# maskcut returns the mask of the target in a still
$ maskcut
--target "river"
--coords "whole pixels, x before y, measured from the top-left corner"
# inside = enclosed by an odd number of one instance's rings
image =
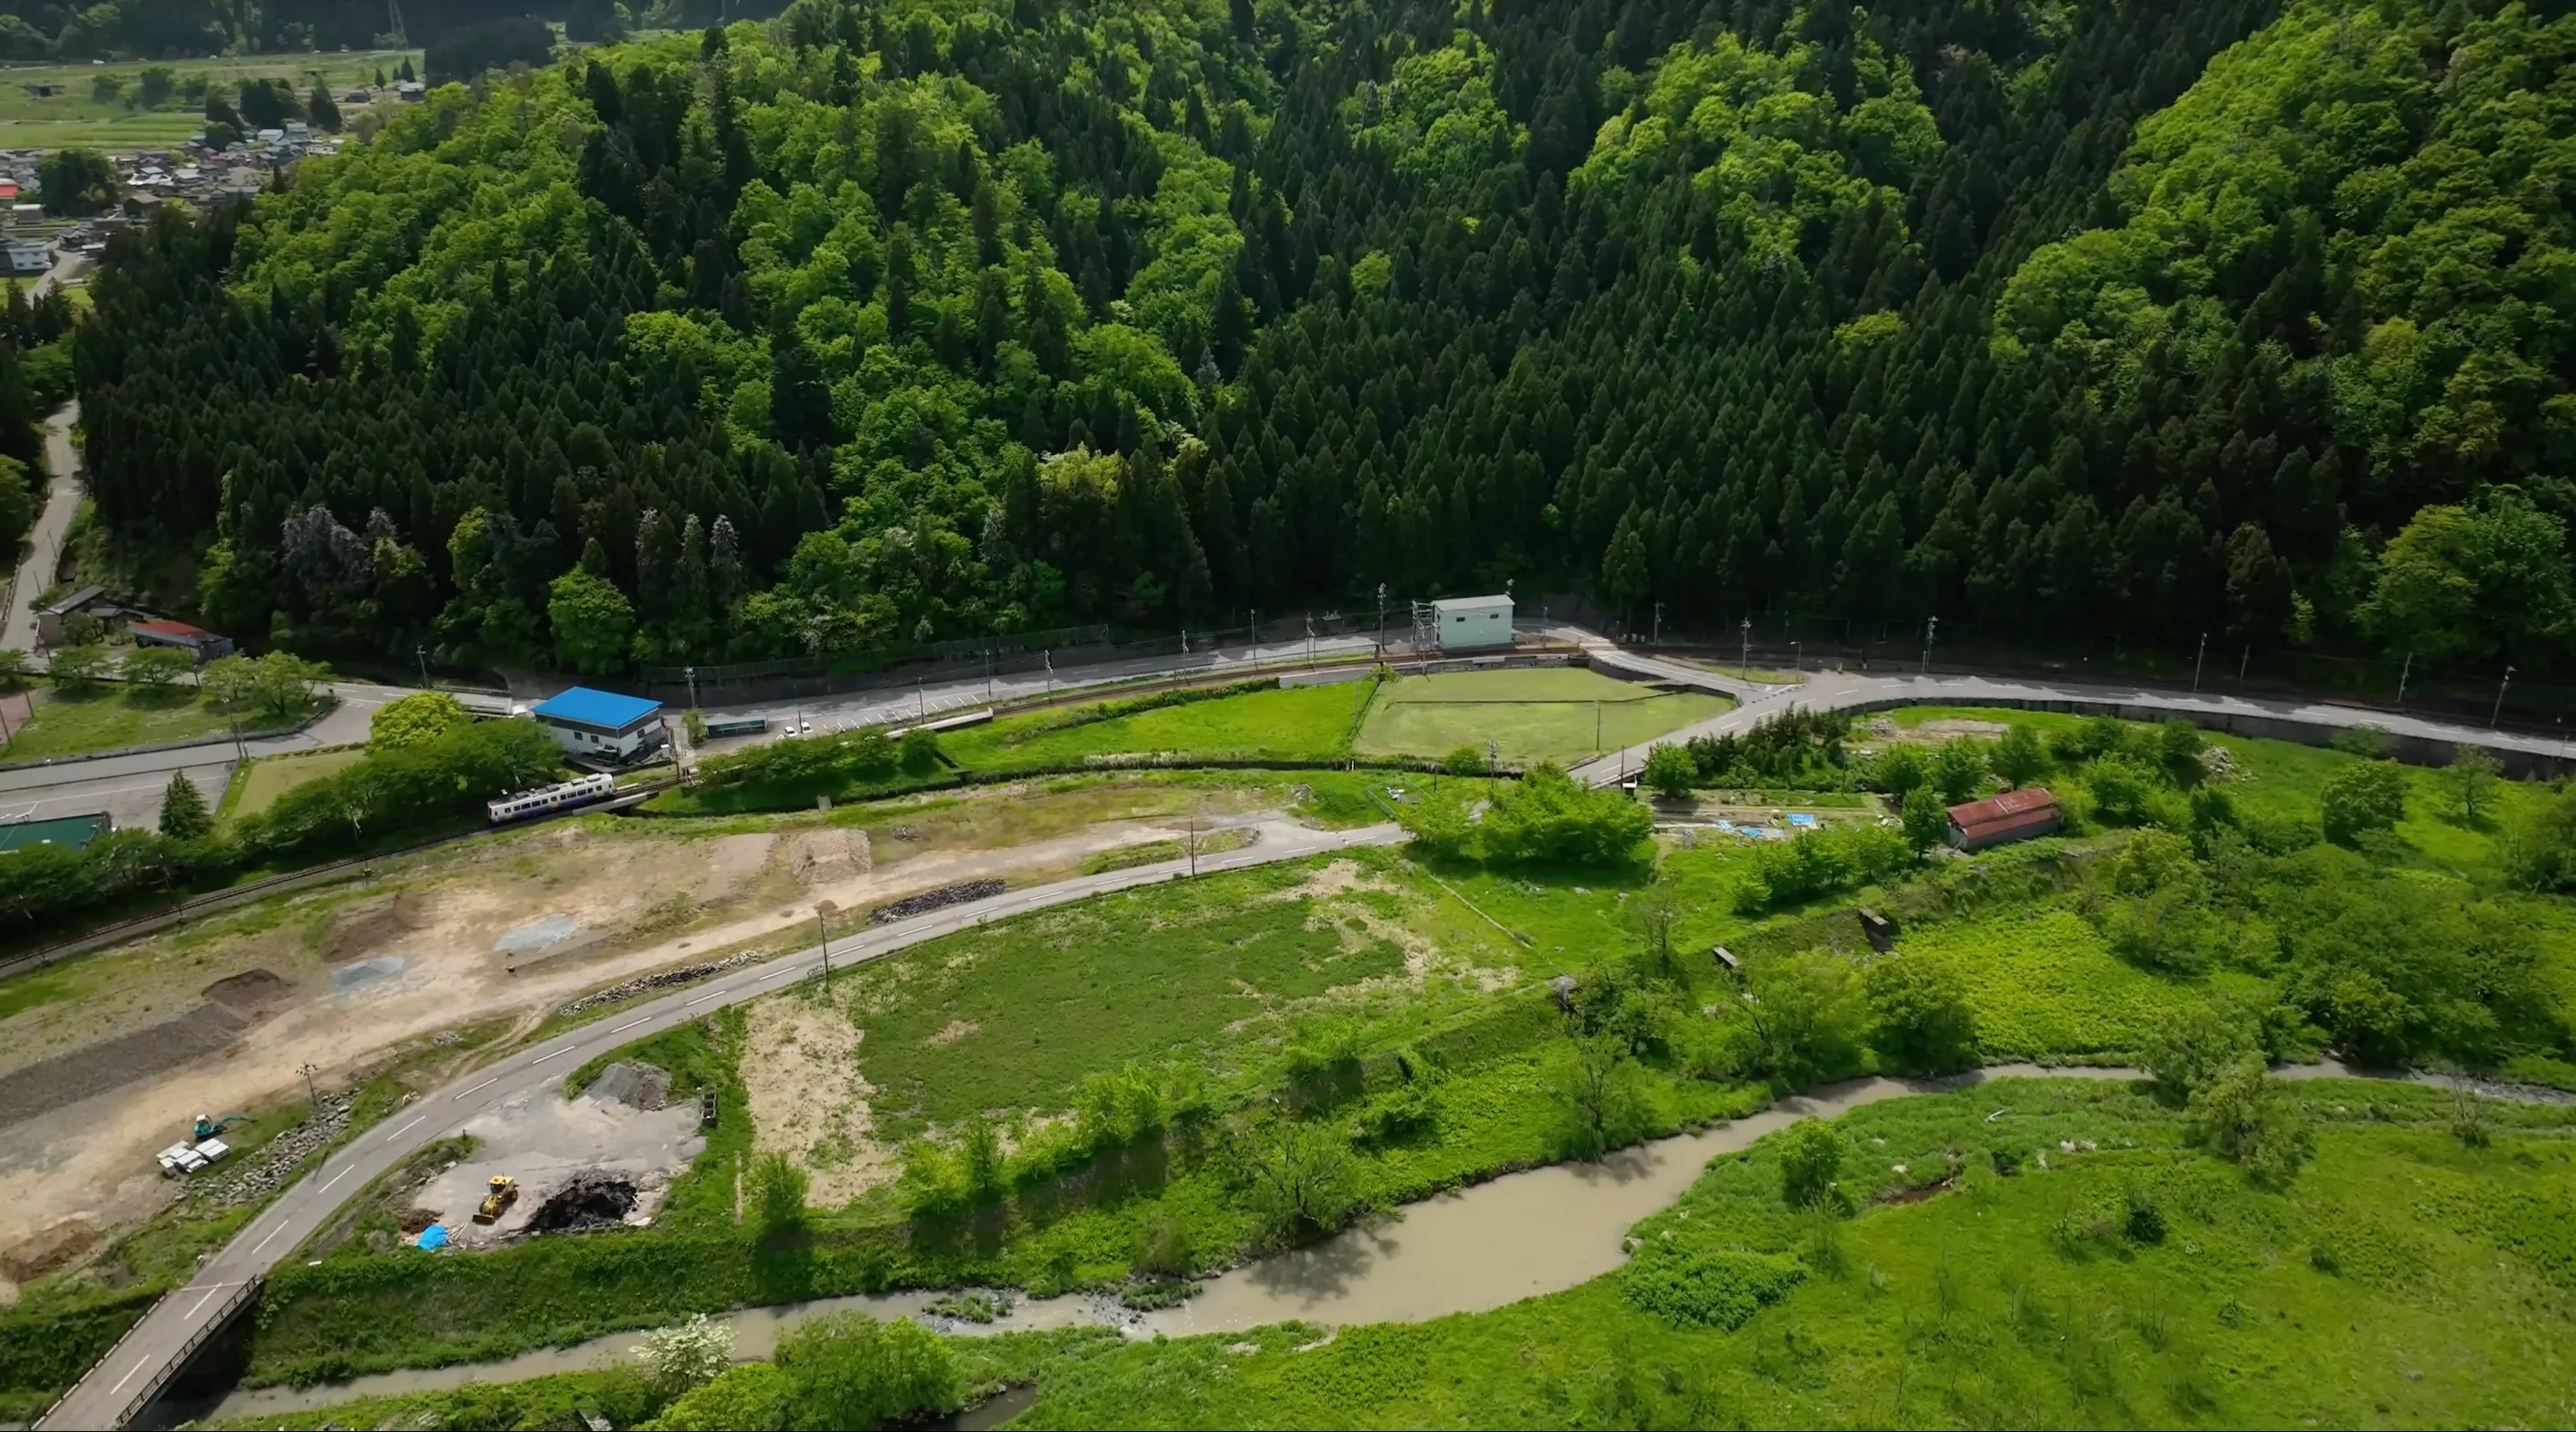
[[[1579,1285],[1621,1266],[1627,1229],[1679,1198],[1713,1157],[1734,1152],[1807,1116],[1828,1117],[1894,1097],[1950,1091],[2000,1079],[2039,1077],[2121,1080],[2146,1077],[2137,1069],[2011,1064],[1940,1080],[1861,1079],[1817,1087],[1743,1119],[1638,1145],[1594,1163],[1558,1164],[1505,1176],[1418,1203],[1309,1247],[1262,1259],[1208,1280],[1200,1294],[1177,1307],[1140,1315],[1096,1294],[1018,1300],[1008,1315],[989,1325],[935,1321],[933,1325],[965,1335],[1086,1325],[1113,1326],[1135,1337],[1236,1332],[1292,1319],[1331,1325],[1418,1321],[1490,1309]],[[309,1409],[364,1396],[388,1396],[481,1382],[509,1381],[600,1366],[630,1355],[645,1334],[634,1331],[490,1362],[388,1372],[321,1387],[236,1389],[205,1417],[249,1417]],[[938,1292],[910,1291],[744,1309],[727,1314],[738,1359],[766,1359],[783,1332],[812,1318],[854,1311],[881,1318],[920,1315]],[[2558,1092],[2479,1085],[2496,1098],[2576,1102]],[[2278,1070],[2284,1078],[2347,1077],[2359,1072],[2331,1063]]]

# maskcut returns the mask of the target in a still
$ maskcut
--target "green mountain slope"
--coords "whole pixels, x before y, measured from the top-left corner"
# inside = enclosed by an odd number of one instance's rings
[[[118,249],[78,348],[102,520],[130,544],[203,547],[201,612],[225,628],[349,654],[439,641],[460,656],[581,666],[811,656],[1082,621],[1199,626],[1245,611],[1517,583],[1710,626],[1750,611],[1904,625],[1933,612],[2005,635],[2235,636],[2550,666],[2568,654],[2566,261],[2567,21],[2553,7],[2239,3],[2130,9],[1918,0],[1854,11],[1750,2],[1444,6],[800,4],[775,22],[572,53],[551,68],[448,90],[237,218],[158,228]]]

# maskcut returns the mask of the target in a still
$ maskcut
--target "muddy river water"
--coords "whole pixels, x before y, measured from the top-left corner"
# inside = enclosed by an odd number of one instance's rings
[[[990,1325],[934,1323],[963,1334],[1087,1325],[1114,1326],[1135,1337],[1235,1332],[1292,1319],[1332,1325],[1414,1321],[1483,1310],[1573,1287],[1618,1268],[1626,1256],[1621,1243],[1631,1225],[1678,1199],[1709,1161],[1809,1116],[1829,1116],[1891,1098],[2025,1076],[2124,1080],[2145,1077],[2135,1069],[2002,1065],[1943,1081],[1865,1079],[1818,1087],[1744,1119],[1630,1148],[1594,1164],[1561,1164],[1513,1174],[1405,1207],[1402,1216],[1356,1227],[1320,1244],[1260,1260],[1207,1281],[1201,1294],[1174,1308],[1139,1315],[1095,1295],[1018,1301],[1006,1317]],[[206,1415],[228,1418],[283,1413],[342,1401],[586,1369],[629,1356],[644,1335],[638,1331],[485,1363],[391,1372],[308,1389],[278,1387],[235,1391]],[[767,1358],[783,1332],[811,1318],[855,1311],[883,1318],[920,1314],[939,1293],[902,1291],[746,1309],[727,1314],[739,1359]],[[2325,1064],[2280,1072],[2291,1079],[2353,1072]]]

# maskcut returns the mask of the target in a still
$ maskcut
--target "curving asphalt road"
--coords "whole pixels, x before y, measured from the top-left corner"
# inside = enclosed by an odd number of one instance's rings
[[[201,1265],[191,1282],[165,1296],[36,1426],[45,1429],[116,1428],[174,1376],[208,1323],[230,1311],[229,1293],[264,1275],[311,1236],[344,1200],[424,1147],[492,1108],[555,1081],[590,1058],[775,989],[788,978],[818,973],[823,966],[821,947],[811,947],[743,968],[604,1018],[468,1074],[361,1135],[285,1191],[224,1248]],[[1122,890],[1187,877],[1181,862],[1165,862],[1008,893],[877,928],[835,943],[829,953],[835,966],[860,963],[986,922]],[[1273,825],[1255,847],[1199,860],[1203,874],[1242,868],[1345,849],[1398,843],[1403,833],[1391,824],[1339,832],[1308,832]]]
[[[1830,710],[1878,710],[1919,704],[2013,706],[2115,714],[2137,720],[2179,715],[2212,729],[2322,743],[2333,732],[2369,724],[2441,757],[2460,744],[2494,751],[2514,774],[2556,773],[2576,764],[2576,746],[2567,741],[2472,727],[2328,702],[2169,691],[2129,684],[2038,681],[1984,676],[1817,672],[1798,684],[1761,684],[1726,678],[1696,666],[1621,649],[1589,634],[1565,629],[1556,633],[1582,641],[1596,663],[1729,696],[1740,703],[1735,710],[1572,767],[1570,773],[1597,786],[1611,784],[1639,771],[1652,746],[1748,728],[1793,705]]]

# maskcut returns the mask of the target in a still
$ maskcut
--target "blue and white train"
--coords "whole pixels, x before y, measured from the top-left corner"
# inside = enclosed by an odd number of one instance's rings
[[[502,824],[588,804],[607,798],[614,793],[614,778],[606,774],[590,774],[568,781],[501,798],[487,803],[490,822]]]

